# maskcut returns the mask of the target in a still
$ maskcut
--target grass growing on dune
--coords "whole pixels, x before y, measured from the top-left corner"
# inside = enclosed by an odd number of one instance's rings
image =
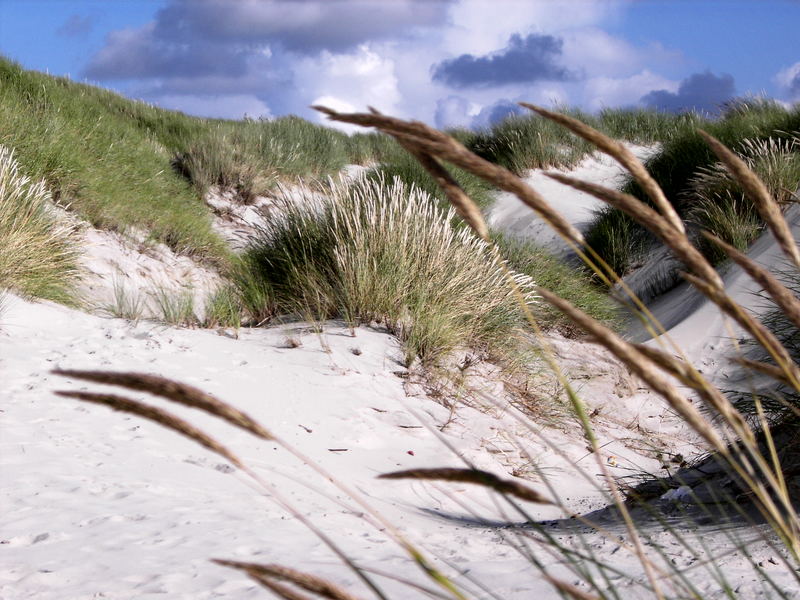
[[[454,212],[442,212],[424,191],[401,182],[364,179],[352,185],[337,185],[324,196],[315,196],[307,189],[304,199],[285,202],[278,217],[270,222],[246,254],[256,281],[246,282],[245,293],[256,283],[271,291],[275,312],[292,313],[319,320],[340,316],[352,323],[382,321],[403,340],[409,361],[417,356],[429,362],[459,347],[483,348],[496,351],[513,346],[514,331],[522,322],[520,311],[505,281],[503,260],[489,246],[465,229],[456,230],[451,224]],[[530,277],[517,275],[520,285],[530,291]]]
[[[788,109],[774,102],[765,100],[744,100],[733,103],[718,120],[703,119],[695,115],[685,115],[678,120],[673,134],[662,140],[662,150],[647,162],[648,170],[681,217],[699,221],[732,242],[752,236],[752,211],[749,204],[741,200],[740,190],[734,197],[719,196],[697,207],[697,179],[715,169],[716,157],[698,133],[696,128],[701,128],[713,135],[730,148],[754,156],[753,151],[764,144],[783,145],[791,143],[792,133],[800,130],[800,104]],[[633,224],[615,208],[603,207],[586,233],[592,248],[618,272],[624,274],[633,267],[653,240],[644,227]],[[757,170],[767,184],[775,182],[773,189],[780,187],[780,173],[774,169]],[[646,201],[647,196],[635,180],[631,180],[624,191]],[[714,260],[721,258],[710,246],[704,245]],[[757,217],[758,227],[764,227],[761,219]],[[715,230],[715,221],[720,229]]]
[[[715,163],[710,166],[699,169],[689,183],[689,188],[685,194],[691,205],[687,212],[688,219],[703,229],[712,232],[724,241],[743,251],[764,230],[764,224],[756,208],[746,195],[741,186],[721,163]],[[737,153],[759,177],[779,204],[784,205],[795,200],[795,191],[800,188],[800,132],[792,132],[790,139],[770,138],[762,140],[746,139],[739,145]],[[701,240],[701,247],[706,255],[714,262],[719,262],[727,257],[714,243]]]
[[[518,175],[535,168],[572,168],[596,149],[590,144],[554,123],[537,115],[524,114],[511,116],[483,131],[464,136],[459,140],[478,156],[507,168]],[[702,120],[695,115],[674,115],[653,110],[635,109],[604,109],[596,115],[577,110],[569,110],[565,113],[615,138],[638,144],[664,143],[695,126]]]
[[[110,229],[145,228],[154,239],[166,244],[176,251],[201,257],[221,259],[226,253],[223,243],[211,230],[210,217],[202,202],[192,191],[187,182],[170,168],[171,153],[156,138],[141,131],[131,121],[115,116],[115,106],[124,101],[110,92],[33,72],[29,72],[6,60],[0,60],[0,142],[14,149],[17,157],[33,177],[45,179],[59,202],[66,205],[96,226]]]
[[[514,271],[528,275],[539,285],[553,291],[599,321],[614,326],[618,321],[618,307],[608,294],[592,282],[589,276],[582,271],[566,264],[543,249],[530,242],[507,236],[500,233],[494,233],[491,240],[498,246],[500,253]],[[544,328],[560,331],[569,334],[576,331],[571,321],[561,313],[546,303],[538,303],[532,307],[532,311]]]
[[[447,198],[432,176],[410,155],[397,144],[387,136],[390,144],[381,154],[381,163],[375,166],[368,172],[367,176],[374,181],[391,181],[396,178],[403,182],[407,187],[413,186],[423,191],[431,197],[437,200],[440,207],[447,211],[448,205]],[[492,188],[483,180],[466,171],[460,170],[454,170],[453,175],[458,182],[482,209],[487,210],[493,202],[492,193]]]
[[[632,344],[552,290],[538,289],[540,296],[623,364],[644,385],[660,396],[675,416],[713,451],[730,488],[712,490],[712,503],[697,503],[695,516],[721,527],[681,526],[679,518],[688,516],[677,503],[626,501],[620,482],[611,475],[592,423],[579,396],[554,359],[551,363],[567,391],[589,453],[572,465],[606,495],[609,511],[575,515],[551,474],[542,471],[533,486],[478,469],[463,455],[464,468],[429,466],[381,475],[382,479],[412,479],[417,487],[436,480],[439,494],[449,484],[483,486],[497,495],[498,504],[509,516],[507,524],[481,523],[481,506],[460,505],[476,525],[484,524],[530,563],[530,577],[548,582],[559,597],[580,600],[651,598],[656,600],[755,597],[792,598],[800,581],[800,520],[796,507],[798,461],[797,421],[787,420],[774,428],[757,407],[751,421],[698,369],[675,356],[676,348]],[[349,316],[376,317],[373,306],[394,306],[397,279],[407,284],[404,290],[442,289],[444,299],[464,313],[461,273],[489,288],[509,315],[504,293],[530,281],[509,275],[491,248],[455,230],[429,203],[406,202],[402,184],[364,181],[353,192],[342,187],[337,202],[294,206],[264,234],[251,259],[261,260],[275,300],[299,311],[315,304]],[[360,495],[237,408],[187,385],[145,374],[59,371],[59,375],[153,394],[176,404],[199,409],[286,450],[361,507],[366,520],[406,553],[409,566],[417,566],[427,585],[390,573],[392,580],[410,585],[401,597],[430,597],[459,600],[503,596],[451,559],[440,561],[450,569],[443,572]],[[770,356],[775,363],[749,365],[800,392],[800,369],[789,346],[729,297],[720,276],[675,221],[634,197],[594,186],[591,193],[618,205],[635,222],[646,227],[687,264],[687,279]],[[68,391],[58,394],[141,416],[188,437],[227,460],[251,477],[271,498],[320,538],[375,598],[391,598],[380,585],[381,573],[363,567],[358,556],[351,556],[281,495],[281,490],[217,440],[171,413],[143,402],[105,393]],[[477,160],[442,132],[374,114],[347,115],[328,110],[330,118],[373,126],[397,134],[415,133],[414,149],[468,169],[502,188],[513,175]],[[214,562],[246,573],[253,581],[283,598],[318,597],[354,600],[352,591],[313,575],[279,565],[225,560]],[[699,134],[760,210],[793,267],[800,271],[800,253],[777,204],[746,163],[712,136]],[[723,246],[725,253],[765,288],[780,312],[795,327],[800,327],[800,301],[794,293],[733,248]],[[574,120],[531,105],[532,110],[567,127],[592,143],[614,148],[609,139]],[[531,504],[556,505],[563,514],[561,522],[535,520],[527,507]],[[404,197],[384,222],[371,194]],[[535,423],[520,423],[562,457],[567,454]],[[729,521],[715,521],[729,511],[751,526],[743,538]],[[726,571],[731,553],[741,556],[741,574]],[[708,479],[701,477],[687,495],[694,500]],[[614,277],[586,255],[599,276]],[[522,181],[516,180],[521,198],[532,197]],[[586,183],[562,177],[558,180],[580,189]],[[528,304],[521,293],[516,309],[527,314]],[[670,483],[677,492],[691,486],[676,479]],[[466,254],[455,258],[443,250],[452,246]],[[413,255],[412,265],[403,264],[401,251]],[[717,549],[708,541],[714,536],[726,543]],[[433,314],[447,316],[434,301]],[[428,248],[426,255],[412,253],[417,247]],[[429,244],[438,237],[448,244]],[[382,208],[392,199],[380,198]]]
[[[211,230],[211,216],[201,197],[213,185],[233,188],[244,202],[271,189],[277,181],[293,181],[297,176],[316,177],[335,173],[347,164],[373,162],[389,143],[386,136],[363,134],[353,136],[294,117],[265,121],[228,121],[196,118],[133,101],[103,89],[23,69],[18,64],[0,57],[0,143],[13,149],[17,157],[33,178],[44,179],[58,201],[98,227],[112,230],[145,229],[153,240],[165,243],[175,251],[220,264],[229,263],[230,253],[222,240]]]
[[[77,262],[79,251],[75,234],[71,227],[57,220],[51,212],[51,195],[43,181],[35,182],[22,173],[12,151],[0,144],[0,291],[8,288],[25,296],[48,299],[68,304],[75,303],[74,293],[79,274]]]

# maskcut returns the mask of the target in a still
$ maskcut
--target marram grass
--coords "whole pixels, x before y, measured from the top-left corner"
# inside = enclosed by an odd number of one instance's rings
[[[273,312],[292,313],[318,320],[341,317],[352,323],[382,321],[405,343],[408,358],[436,359],[461,346],[500,352],[516,343],[515,331],[522,323],[522,314],[505,276],[509,265],[491,245],[479,239],[468,229],[453,227],[454,210],[442,211],[426,192],[402,182],[362,179],[352,184],[332,184],[323,196],[305,187],[299,197],[286,197],[276,217],[269,221],[245,256],[257,281],[247,281],[244,293],[257,284],[272,291]],[[532,281],[528,275],[514,274],[514,280],[522,287],[527,300],[533,302]]]
[[[590,600],[611,598],[698,599],[740,596],[724,567],[725,553],[733,551],[742,555],[741,564],[764,597],[792,598],[800,580],[800,527],[789,478],[797,476],[796,450],[776,445],[769,421],[756,418],[756,431],[729,400],[691,364],[674,356],[673,348],[659,349],[632,344],[551,291],[540,290],[542,297],[588,333],[662,398],[694,433],[703,438],[736,480],[734,495],[715,499],[735,509],[747,503],[762,522],[752,530],[756,541],[763,542],[775,558],[767,564],[750,553],[752,541],[737,540],[725,526],[716,533],[730,541],[732,550],[713,551],[704,539],[710,530],[692,538],[674,520],[660,519],[655,505],[643,508],[656,514],[645,525],[631,515],[636,507],[624,498],[618,481],[610,475],[579,397],[573,404],[595,462],[578,468],[605,493],[617,519],[611,532],[591,515],[574,515],[560,496],[557,484],[542,473],[542,481],[523,489],[515,482],[473,469],[435,468],[387,475],[450,481],[487,486],[508,502],[509,514],[525,521],[526,528],[503,539],[530,561],[531,577],[549,582],[562,597]],[[305,204],[286,206],[281,218],[268,227],[253,252],[259,249],[265,277],[271,277],[270,297],[277,305],[296,310],[323,308],[360,318],[375,318],[364,295],[381,296],[390,286],[381,275],[389,269],[379,258],[400,260],[399,252],[415,253],[415,229],[395,224],[414,215],[438,215],[429,222],[414,222],[430,242],[432,231],[444,236],[450,246],[467,248],[484,263],[483,270],[469,262],[472,276],[482,275],[492,285],[501,271],[506,284],[517,289],[517,309],[529,317],[530,281],[514,276],[486,243],[449,228],[429,202],[415,206],[412,190],[402,190],[411,200],[393,207],[392,220],[384,221],[381,212],[402,184],[359,183],[354,191],[339,187],[335,204],[308,193]],[[373,523],[399,546],[426,577],[430,586],[394,577],[410,585],[403,597],[484,598],[487,588],[454,568],[451,578],[439,570],[354,490],[334,478],[313,461],[233,407],[189,386],[145,374],[72,372],[58,374],[157,395],[172,402],[197,408],[281,446],[359,505]],[[726,315],[734,319],[775,362],[763,370],[800,392],[800,371],[781,340],[735,303],[706,259],[693,248],[683,228],[674,222],[674,215],[651,208],[630,195],[564,178],[563,182],[594,194],[626,212],[634,222],[646,227],[687,264],[687,279]],[[379,585],[377,573],[368,571],[282,497],[280,492],[225,446],[165,411],[154,412],[147,404],[117,396],[84,392],[69,396],[139,415],[189,437],[238,466],[280,505],[321,539],[364,584],[372,596],[385,600],[390,597]],[[572,242],[581,243],[542,199],[527,191],[509,172],[489,166],[440,133],[426,127],[377,114],[341,114],[327,110],[332,119],[378,127],[393,135],[414,134],[414,153],[453,159],[499,186],[515,187]],[[239,570],[278,596],[292,600],[315,598],[353,599],[350,590],[303,571],[279,565],[219,559],[216,563]],[[712,136],[698,134],[737,179],[792,263],[800,268],[800,256],[777,204],[748,165]],[[538,523],[518,500],[521,493],[525,501],[555,503],[571,523],[580,523],[615,548],[605,553],[573,526],[565,537],[553,532],[552,522]],[[798,300],[777,279],[768,279],[759,265],[745,263],[736,251],[723,245],[723,250],[761,281],[778,308],[793,320],[800,320]],[[418,267],[452,266],[441,244],[436,243]],[[614,150],[614,146],[598,132],[575,127],[588,140]],[[690,567],[675,561],[670,554],[674,547],[691,553]],[[568,580],[552,575],[544,556],[568,570]],[[413,323],[407,301],[394,324]],[[372,255],[371,264],[343,264],[337,260]],[[639,560],[639,573],[620,565],[622,558]],[[602,277],[614,278],[599,261],[591,263]],[[460,302],[461,286],[448,289],[451,302]],[[527,423],[529,430],[547,443],[547,438],[535,424]],[[382,203],[363,201],[377,191]],[[372,253],[350,254],[348,250],[370,248]],[[598,259],[587,249],[587,261]],[[426,290],[420,281],[412,289]],[[424,276],[436,277],[433,268]],[[491,589],[491,597],[503,597]]]
[[[52,197],[43,180],[35,182],[21,172],[21,168],[10,149],[0,145],[0,290],[7,288],[28,297],[49,299],[69,304],[75,303],[75,287],[79,274],[77,261],[79,256],[79,243],[73,227],[58,219],[52,205]]]

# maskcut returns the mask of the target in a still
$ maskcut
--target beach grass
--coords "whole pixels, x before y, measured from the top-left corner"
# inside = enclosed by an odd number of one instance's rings
[[[648,171],[680,215],[687,220],[699,220],[702,225],[735,243],[737,239],[752,238],[751,211],[739,191],[733,200],[721,195],[706,201],[704,206],[697,207],[698,178],[714,170],[717,159],[697,132],[699,127],[714,136],[727,146],[746,155],[756,155],[758,148],[765,144],[773,146],[781,145],[785,148],[800,129],[800,104],[787,108],[773,101],[754,99],[735,102],[716,120],[689,114],[677,119],[672,134],[661,140],[661,150],[647,161]],[[594,250],[619,273],[624,274],[636,265],[653,241],[645,228],[632,224],[615,209],[607,206],[599,212],[586,234]],[[623,190],[645,201],[648,196],[637,182],[632,178]],[[770,180],[778,182],[786,171],[765,168],[760,173],[769,185]],[[711,252],[714,260],[722,258],[712,247],[704,244],[704,249]],[[768,160],[761,159],[762,166],[768,167]],[[758,225],[763,229],[763,222],[758,218]]]
[[[338,184],[321,196],[306,188],[301,199],[287,197],[277,218],[271,220],[246,253],[251,275],[242,288],[245,295],[257,290],[267,290],[272,307],[260,307],[263,313],[295,314],[318,321],[338,317],[354,324],[376,321],[386,324],[404,343],[408,362],[418,357],[430,363],[458,348],[472,348],[498,352],[513,345],[515,328],[522,324],[522,314],[505,282],[506,262],[490,246],[465,229],[453,228],[454,211],[443,212],[424,190],[407,186],[400,180],[387,181],[364,178],[352,184]],[[530,297],[530,277],[518,273],[517,278]]]
[[[123,97],[107,90],[28,70],[0,56],[0,143],[12,149],[29,176],[46,181],[55,201],[100,229],[144,231],[153,241],[164,243],[175,251],[224,268],[231,259],[231,252],[211,227],[211,214],[202,197],[212,185],[233,189],[244,202],[272,189],[276,182],[332,175],[349,163],[373,163],[388,144],[386,136],[370,134],[349,135],[291,116],[273,120],[228,121],[196,118]]]
[[[26,297],[47,299],[71,305],[77,304],[76,287],[80,276],[78,261],[80,251],[78,237],[74,228],[55,213],[51,204],[52,196],[44,181],[35,181],[23,172],[12,151],[7,147],[0,145],[0,241],[0,290],[9,289]]]

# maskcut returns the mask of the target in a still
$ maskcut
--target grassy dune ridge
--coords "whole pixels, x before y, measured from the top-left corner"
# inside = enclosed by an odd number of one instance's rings
[[[214,185],[234,192],[241,203],[265,193],[276,194],[276,184],[321,179],[353,163],[370,166],[367,176],[371,182],[403,182],[407,191],[420,190],[446,211],[447,200],[429,173],[390,137],[377,132],[350,135],[291,116],[277,119],[232,121],[197,118],[134,101],[106,90],[23,69],[18,64],[0,58],[0,144],[11,149],[26,176],[44,181],[54,200],[102,229],[145,231],[152,240],[221,268],[234,283],[210,303],[222,313],[212,321],[236,323],[243,319],[261,323],[275,312],[273,274],[249,258],[237,260],[211,227],[211,214],[202,197]],[[650,161],[651,172],[680,211],[741,249],[761,227],[750,206],[740,201],[719,202],[717,196],[706,194],[705,205],[686,198],[687,193],[720,176],[713,157],[694,130],[707,129],[733,148],[776,136],[796,152],[791,132],[800,129],[800,109],[789,110],[768,101],[733,104],[718,122],[694,114],[673,115],[640,109],[608,109],[592,114],[570,109],[567,114],[615,138],[638,144],[660,144],[664,150]],[[591,144],[533,112],[511,117],[482,131],[453,130],[448,133],[476,154],[521,175],[530,168],[573,167],[594,150]],[[563,266],[531,243],[506,238],[498,232],[494,238],[502,255],[514,269],[535,278],[603,322],[614,322],[614,309],[604,292],[592,287],[589,274]],[[623,273],[650,242],[647,233],[619,211],[603,210],[588,235],[589,242],[611,266]],[[492,185],[470,173],[452,166],[453,176],[484,211],[492,204]],[[800,168],[785,169],[779,185],[788,185]],[[553,310],[548,321],[569,328],[569,323]],[[635,182],[627,190],[641,197]]]
[[[697,177],[710,170],[726,173],[696,130],[703,129],[741,155],[753,157],[753,146],[777,144],[789,148],[788,154],[800,152],[800,147],[792,142],[800,131],[800,104],[789,108],[768,100],[744,100],[731,104],[718,119],[713,120],[690,114],[676,120],[670,135],[662,138],[663,149],[647,162],[647,168],[681,217],[708,229],[742,250],[763,229],[763,223],[732,178],[726,177],[727,189],[711,196],[698,192]],[[586,237],[588,242],[619,274],[624,274],[646,253],[652,242],[650,234],[621,211],[607,207],[599,212]],[[800,169],[783,176],[775,171],[750,164],[774,193],[787,186],[795,190],[800,183]],[[647,196],[636,182],[631,180],[624,190],[647,203]],[[724,257],[710,246],[703,245],[708,257],[718,261]]]
[[[196,118],[127,99],[110,91],[23,69],[17,64],[0,57],[0,144],[11,147],[31,178],[45,179],[55,198],[99,228],[124,230],[133,227],[148,231],[153,240],[165,243],[175,251],[219,263],[226,261],[228,250],[211,229],[210,214],[201,197],[212,184],[236,189],[244,200],[270,189],[277,180],[289,180],[298,176],[317,177],[334,173],[348,163],[373,160],[384,141],[382,137],[366,134],[352,136],[293,117],[269,121],[228,121]]]

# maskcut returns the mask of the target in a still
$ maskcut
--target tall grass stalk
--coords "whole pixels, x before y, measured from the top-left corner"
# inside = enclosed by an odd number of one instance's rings
[[[764,453],[747,421],[729,400],[697,371],[690,366],[687,371],[665,355],[633,346],[566,301],[546,290],[539,289],[544,298],[563,312],[620,360],[668,403],[698,435],[702,437],[740,479],[747,492],[753,495],[755,506],[777,535],[790,555],[790,563],[800,563],[800,521],[789,497],[778,456],[774,450]],[[725,292],[721,279],[706,260],[694,249],[683,228],[674,225],[674,214],[666,210],[661,215],[630,195],[561,176],[559,180],[603,199],[649,229],[699,276],[687,274],[686,278],[724,313],[735,321],[774,358],[785,377],[799,389],[798,369],[785,348],[759,321],[748,314]],[[775,202],[759,179],[746,164],[710,135],[700,132],[713,151],[737,179],[769,225],[786,254],[799,266],[795,241],[787,239],[788,229]],[[423,151],[444,157],[453,156],[453,142],[441,140],[441,134],[416,123],[409,123],[375,114],[342,114],[322,109],[332,119],[376,127]],[[629,168],[639,184],[647,188],[653,188],[653,181],[636,161],[631,166],[629,157],[611,140],[574,119],[529,106],[541,114],[569,127],[576,133],[603,148]],[[614,503],[622,516],[656,597],[662,597],[652,565],[624,502],[615,494]],[[661,374],[662,369],[668,375],[681,377],[703,398],[719,422],[715,424],[695,408],[683,394]],[[479,162],[464,157],[459,164],[473,166],[474,170],[497,185],[504,184],[505,173],[487,169]],[[768,423],[761,420],[762,432],[767,440],[771,439]],[[581,418],[590,440],[594,440],[588,420]],[[598,461],[612,490],[616,485]],[[664,197],[660,189],[652,189],[653,198]],[[574,407],[581,414],[581,404],[575,401]],[[598,449],[593,441],[594,451],[599,456]]]

